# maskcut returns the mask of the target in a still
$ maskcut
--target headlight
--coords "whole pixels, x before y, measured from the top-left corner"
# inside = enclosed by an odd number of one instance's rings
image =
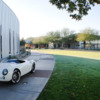
[[[2,72],[3,75],[7,75],[8,74],[8,70],[6,69],[5,68]]]

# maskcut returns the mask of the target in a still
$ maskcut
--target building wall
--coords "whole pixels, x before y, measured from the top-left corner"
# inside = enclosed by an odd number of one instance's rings
[[[85,47],[87,49],[100,49],[100,40],[93,40],[95,41],[91,41],[90,44],[87,40],[86,42]],[[79,42],[79,47],[80,49],[84,49],[84,43],[83,42]]]
[[[48,46],[49,49],[53,49],[54,48],[54,44],[53,43],[49,43]]]
[[[0,1],[0,58],[3,58],[9,56],[11,52],[11,55],[17,55],[19,52],[19,23],[18,19],[12,10],[1,0]]]

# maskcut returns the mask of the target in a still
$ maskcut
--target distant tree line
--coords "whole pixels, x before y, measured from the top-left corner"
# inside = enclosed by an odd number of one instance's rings
[[[44,47],[48,47],[48,44],[51,43],[58,44],[62,46],[60,47],[66,47],[66,45],[70,44],[71,42],[71,44],[79,42],[83,42],[84,46],[85,49],[86,44],[87,40],[91,45],[91,41],[98,40],[100,40],[99,31],[89,28],[83,30],[78,33],[74,33],[76,32],[70,30],[67,28],[64,29],[60,31],[54,31],[48,32],[45,36],[37,37],[32,37],[25,39],[31,42],[28,43],[36,45],[38,47],[40,47],[38,46],[42,44],[46,46]]]

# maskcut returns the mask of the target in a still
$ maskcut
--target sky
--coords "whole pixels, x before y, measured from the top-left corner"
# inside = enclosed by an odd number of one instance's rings
[[[82,30],[86,28],[90,28],[95,29],[99,31],[100,31],[100,5],[95,5],[97,6],[92,7],[92,9],[90,10],[88,15],[83,17],[84,18],[80,21],[77,21],[69,17],[69,13],[64,10],[60,10],[56,8],[57,7],[53,5],[48,1],[50,0],[3,0],[14,12],[18,18],[20,23],[20,39],[23,38],[25,39],[29,37],[34,37],[43,36],[47,34],[47,33],[51,31],[55,31],[59,30],[59,31],[65,28],[70,28],[68,29],[73,30],[77,33]]]

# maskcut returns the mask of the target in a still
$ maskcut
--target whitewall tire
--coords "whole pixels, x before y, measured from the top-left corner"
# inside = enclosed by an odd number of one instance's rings
[[[13,74],[12,75],[12,81],[11,79],[12,83],[18,83],[20,80],[21,74],[18,70],[14,70]]]

